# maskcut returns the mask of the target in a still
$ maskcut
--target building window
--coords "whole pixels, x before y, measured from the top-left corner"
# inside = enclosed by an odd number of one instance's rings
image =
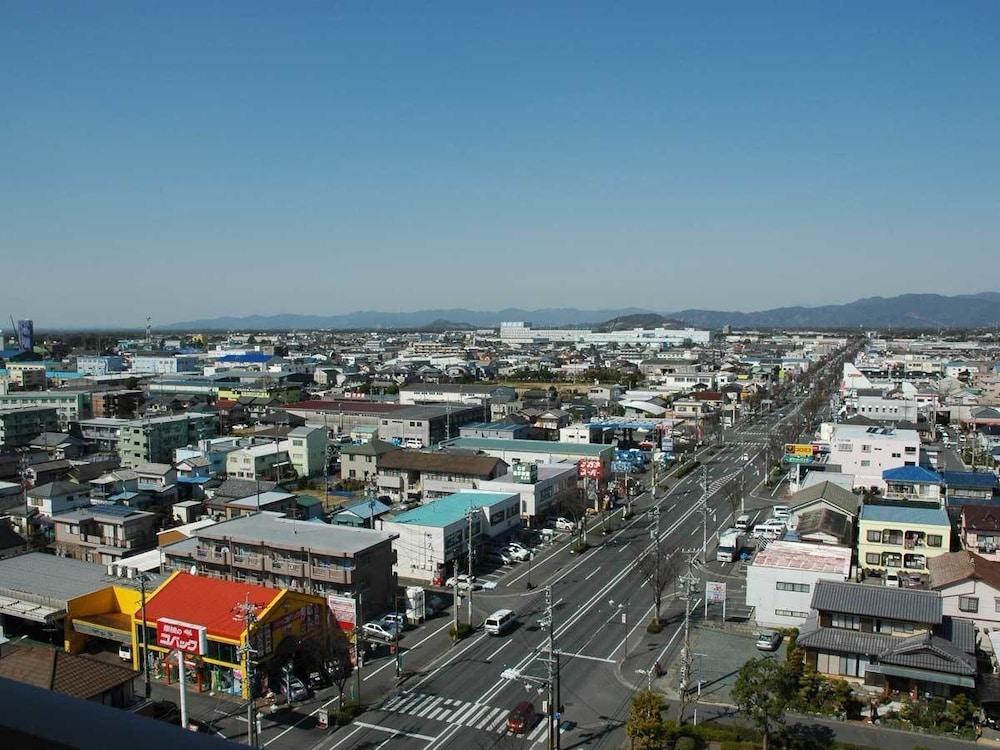
[[[861,460],[860,462],[860,466],[863,467],[870,467],[871,465],[871,461],[869,460]]]
[[[835,613],[831,615],[831,627],[836,628],[843,629],[860,630],[860,617],[855,615],[851,615],[839,613]]]
[[[959,596],[959,610],[963,612],[974,613],[978,612],[979,599],[977,597]]]
[[[882,539],[881,531],[877,530],[869,530],[866,537],[868,542],[881,543]]]
[[[881,557],[879,553],[866,553],[866,564],[873,565],[881,565]]]
[[[943,537],[940,535],[929,534],[927,537],[927,545],[931,547],[941,547],[943,542]]]
[[[995,612],[1000,613],[1000,597],[996,597],[994,601],[995,601]]]
[[[801,618],[807,618],[809,613],[802,611],[796,611],[784,609],[774,609],[775,615],[781,616]]]
[[[871,452],[871,445],[869,444],[862,444],[861,447],[861,452],[863,453],[867,453]]]
[[[788,591],[802,593],[809,593],[810,589],[810,585],[805,583],[783,582],[776,582],[776,590],[783,591]]]

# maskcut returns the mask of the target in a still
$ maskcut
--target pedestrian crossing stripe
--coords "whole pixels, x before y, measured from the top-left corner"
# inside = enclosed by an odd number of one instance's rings
[[[423,693],[410,693],[395,696],[383,702],[378,708],[383,711],[408,715],[454,724],[492,733],[506,733],[506,722],[509,710],[480,703],[475,703]],[[542,737],[546,730],[546,722],[543,718],[532,730],[527,738],[532,743]]]

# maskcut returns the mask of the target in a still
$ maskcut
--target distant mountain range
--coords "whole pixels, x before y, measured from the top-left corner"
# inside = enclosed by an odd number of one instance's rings
[[[502,321],[530,321],[535,327],[590,326],[611,330],[662,325],[669,327],[684,325],[716,329],[726,325],[737,327],[800,328],[966,328],[1000,326],[1000,292],[985,292],[979,294],[948,296],[933,294],[909,294],[892,297],[871,297],[844,304],[813,307],[783,307],[754,312],[721,311],[689,309],[663,315],[639,308],[584,310],[573,308],[549,308],[534,310],[511,308],[495,311],[476,311],[464,309],[435,309],[402,313],[362,311],[339,315],[311,315],[289,314],[225,317],[179,322],[163,328],[170,330],[239,330],[243,331],[305,329],[448,329],[495,327]]]

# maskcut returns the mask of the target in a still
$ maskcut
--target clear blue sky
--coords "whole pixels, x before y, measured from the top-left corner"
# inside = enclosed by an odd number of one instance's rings
[[[1000,2],[710,2],[706,3],[458,2],[42,2],[6,2],[0,18],[0,253],[3,259],[3,315],[34,317],[37,326],[64,324],[142,324],[148,312],[160,323],[213,315],[287,312],[336,313],[360,309],[641,306],[665,312],[691,306],[750,310],[789,304],[820,304],[909,291],[972,292],[1000,288]]]

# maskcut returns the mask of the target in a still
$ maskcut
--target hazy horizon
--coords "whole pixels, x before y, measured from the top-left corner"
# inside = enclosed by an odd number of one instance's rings
[[[450,308],[640,308],[667,313],[688,308],[752,311],[795,305],[815,306],[906,293],[975,294],[994,265],[1000,226],[1000,100],[990,94],[1000,89],[1000,4],[898,2],[833,6],[818,2],[690,6],[662,3],[397,3],[205,4],[179,1],[165,6],[38,3],[9,6],[0,30],[0,79],[7,104],[0,126],[5,178],[0,183],[0,243],[6,282],[1,320],[24,317],[43,327],[141,327],[224,315],[317,314]]]

